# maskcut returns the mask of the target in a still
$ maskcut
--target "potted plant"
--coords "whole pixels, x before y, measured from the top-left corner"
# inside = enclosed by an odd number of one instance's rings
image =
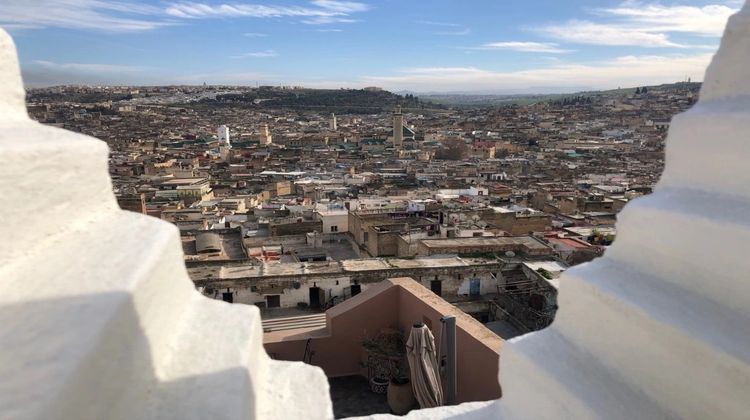
[[[400,415],[408,413],[416,404],[409,377],[408,363],[406,359],[406,352],[404,336],[398,329],[384,329],[376,336],[363,340],[363,346],[367,352],[367,366],[371,389],[377,393],[387,393],[388,403],[393,413]]]
[[[372,337],[365,338],[362,342],[363,347],[367,354],[368,378],[377,377],[389,380],[394,373],[393,366],[394,362],[399,360],[405,353],[405,343],[402,335],[397,329],[386,328],[381,330],[378,334]]]

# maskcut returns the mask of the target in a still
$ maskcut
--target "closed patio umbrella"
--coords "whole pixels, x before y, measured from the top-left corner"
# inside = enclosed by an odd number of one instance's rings
[[[411,382],[415,397],[419,403],[421,408],[429,408],[443,405],[443,394],[436,352],[434,336],[428,328],[422,324],[415,324],[411,331],[406,344],[407,356],[411,374]]]

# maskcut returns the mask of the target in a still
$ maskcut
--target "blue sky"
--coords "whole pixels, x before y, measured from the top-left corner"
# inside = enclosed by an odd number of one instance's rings
[[[0,25],[12,34],[17,44],[26,83],[30,86],[79,83],[94,84],[278,84],[329,88],[379,86],[393,91],[515,93],[552,92],[610,88],[672,82],[690,77],[699,81],[718,43],[728,16],[741,7],[742,1],[709,1],[479,0],[374,0],[351,1],[321,0],[195,0],[1,0]]]

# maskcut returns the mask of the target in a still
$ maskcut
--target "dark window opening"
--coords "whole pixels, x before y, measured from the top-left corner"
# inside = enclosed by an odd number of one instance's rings
[[[309,306],[314,309],[318,309],[321,307],[321,303],[320,294],[321,289],[317,287],[313,287],[309,288]]]
[[[438,280],[434,280],[430,282],[430,287],[432,292],[439,296],[443,295],[442,294],[442,282]]]
[[[276,308],[280,307],[280,295],[268,295],[270,296],[266,296],[266,304],[267,308]]]
[[[231,292],[223,292],[222,295],[222,300],[229,303],[233,303],[233,293]]]

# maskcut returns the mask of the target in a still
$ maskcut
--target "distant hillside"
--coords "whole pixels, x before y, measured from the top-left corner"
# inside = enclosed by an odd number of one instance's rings
[[[410,94],[402,96],[383,90],[341,89],[332,90],[326,89],[283,89],[272,87],[263,87],[242,92],[216,95],[216,98],[207,98],[200,101],[200,104],[242,106],[255,108],[317,110],[324,109],[331,112],[356,114],[389,112],[399,105],[406,110],[411,109],[444,108],[445,107],[420,100],[420,98]]]
[[[637,87],[595,91],[583,91],[566,94],[561,93],[545,94],[517,94],[513,95],[489,94],[484,95],[480,94],[423,94],[419,97],[423,100],[449,106],[468,107],[481,107],[511,105],[527,105],[541,102],[556,101],[571,97],[582,96],[588,96],[609,95],[613,96],[622,95],[629,95],[635,92]],[[696,90],[700,88],[700,83],[679,82],[679,83],[668,84],[649,86],[645,86],[649,89],[686,89]]]

